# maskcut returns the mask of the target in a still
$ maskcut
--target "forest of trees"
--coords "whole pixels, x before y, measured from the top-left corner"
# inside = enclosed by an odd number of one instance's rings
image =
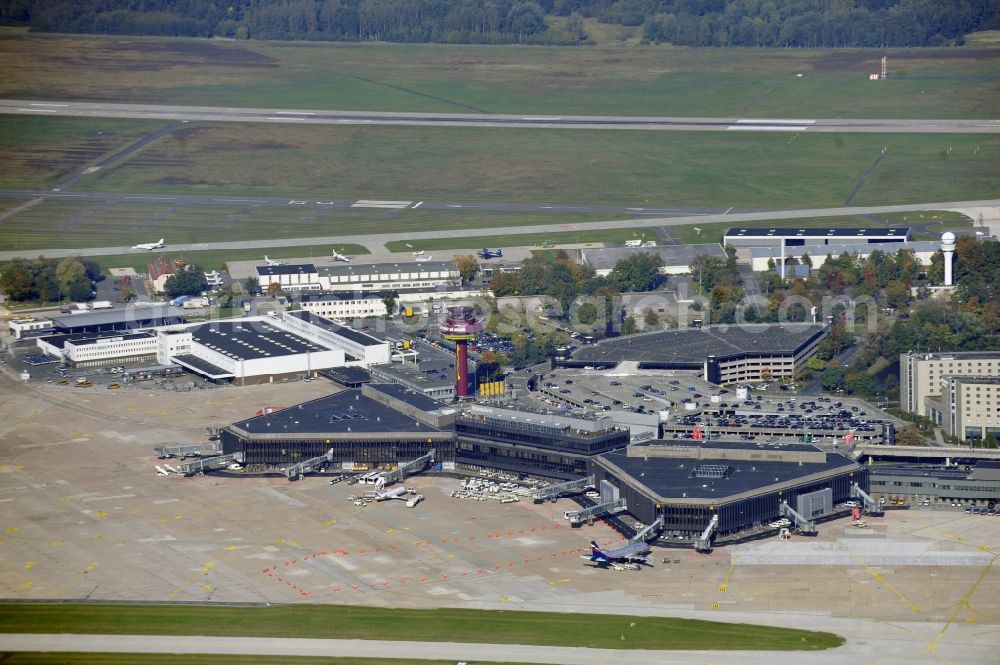
[[[322,0],[92,0],[0,0],[0,24],[29,26],[34,31],[49,32],[303,40],[476,43],[587,44],[584,18],[592,18],[604,23],[641,27],[645,41],[691,46],[802,47],[838,47],[931,46],[963,42],[965,33],[1000,28],[1000,3],[990,0]],[[555,16],[566,18],[558,21],[546,20]]]

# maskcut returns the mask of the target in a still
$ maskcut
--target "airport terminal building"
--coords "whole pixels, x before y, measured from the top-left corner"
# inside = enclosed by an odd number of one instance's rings
[[[597,480],[609,481],[627,503],[629,513],[648,524],[663,516],[664,531],[692,538],[704,530],[715,514],[719,516],[717,532],[721,538],[736,537],[761,528],[781,514],[781,504],[785,502],[806,519],[815,520],[837,513],[836,506],[851,498],[851,485],[856,482],[863,490],[868,491],[868,473],[864,466],[843,455],[803,444],[762,444],[735,442],[718,442],[700,445],[687,441],[661,441],[631,445],[627,450],[606,453],[596,458],[595,473]]]

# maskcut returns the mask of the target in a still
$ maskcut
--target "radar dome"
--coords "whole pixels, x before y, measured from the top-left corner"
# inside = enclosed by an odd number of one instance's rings
[[[944,233],[943,232],[941,239],[942,245],[955,245],[956,237],[954,233],[949,231]]]

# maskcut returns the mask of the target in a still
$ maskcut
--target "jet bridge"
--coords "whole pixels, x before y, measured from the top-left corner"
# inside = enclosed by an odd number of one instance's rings
[[[197,457],[202,457],[208,455],[216,455],[219,451],[218,444],[214,442],[203,443],[202,444],[177,446],[171,447],[158,447],[154,449],[155,453],[159,459]]]
[[[602,515],[621,512],[628,509],[625,498],[620,498],[613,501],[602,503],[577,511],[567,513],[571,525],[575,527],[580,525],[587,521]]]
[[[712,538],[718,527],[719,517],[717,513],[712,515],[712,517],[708,525],[695,542],[695,550],[701,552],[706,552],[711,550],[712,544]]]
[[[649,539],[650,534],[657,533],[663,528],[664,518],[661,514],[654,522],[637,533],[629,542],[643,542]]]
[[[192,462],[179,465],[178,473],[187,477],[219,469],[227,466],[232,463],[242,463],[244,458],[243,452],[236,452],[231,454],[201,459]]]
[[[429,452],[411,461],[405,462],[400,464],[397,469],[380,473],[378,476],[383,482],[376,483],[379,488],[403,480],[406,476],[415,474],[434,461],[435,450],[431,449]]]
[[[880,504],[864,491],[860,487],[857,483],[852,483],[850,490],[850,496],[862,499],[863,505],[863,512],[874,517],[880,517],[884,515],[884,511],[882,511]]]
[[[791,519],[796,526],[799,533],[806,535],[816,535],[816,530],[815,523],[808,520],[791,508],[788,503],[783,501],[780,507],[780,511],[783,516]]]
[[[284,469],[287,480],[293,481],[303,477],[305,473],[312,471],[333,460],[334,449],[330,448],[324,455],[311,458],[300,462]]]
[[[540,503],[546,500],[554,500],[564,494],[574,494],[594,486],[595,480],[595,476],[592,475],[587,477],[547,486],[532,490],[532,498],[535,503]]]

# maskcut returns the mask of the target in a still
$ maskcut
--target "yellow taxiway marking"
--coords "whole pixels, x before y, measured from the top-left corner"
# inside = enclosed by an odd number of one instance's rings
[[[1000,553],[993,556],[989,563],[985,565],[983,569],[969,590],[964,596],[961,602],[956,608],[947,621],[942,627],[933,641],[928,646],[928,651],[937,655],[936,648],[946,632],[957,619],[960,612],[963,607],[968,607],[970,603],[970,598],[973,596],[987,574],[1000,556]]]
[[[99,518],[107,517],[109,513],[105,511],[99,511],[94,515]]]
[[[21,528],[15,526],[8,526],[10,527],[6,527],[5,531],[8,533],[12,533],[10,534],[17,533],[20,529]]]
[[[847,550],[851,557],[867,570],[872,578],[883,585],[892,593],[910,608],[913,613],[921,613],[921,608],[911,601],[893,585],[877,570],[865,562],[863,558],[848,548]]]
[[[235,545],[229,545],[225,547],[222,549],[225,551],[234,551],[238,549],[239,548]]]
[[[34,568],[37,564],[37,562],[35,561],[29,561],[24,564],[24,570],[30,570]]]
[[[20,590],[27,590],[32,588],[33,586],[33,582],[29,581],[27,581],[19,585]]]
[[[57,597],[61,596],[66,589],[74,585],[83,579],[84,575],[93,570],[99,565],[95,562],[90,562],[83,570],[79,571],[69,580],[52,592],[53,595]]]
[[[60,547],[64,545],[64,541],[58,540],[56,540],[51,542],[51,546],[54,547]]]
[[[179,584],[175,590],[168,597],[173,598],[185,588],[192,583],[199,577],[207,575],[216,565],[212,562],[208,562],[203,564],[200,570],[191,577]]]
[[[728,591],[728,584],[735,567],[736,563],[734,561],[730,566],[728,571],[723,581],[719,586],[718,591],[724,593]]]
[[[329,527],[335,524],[339,521],[335,518],[330,519],[322,522],[323,526],[325,527]]]

